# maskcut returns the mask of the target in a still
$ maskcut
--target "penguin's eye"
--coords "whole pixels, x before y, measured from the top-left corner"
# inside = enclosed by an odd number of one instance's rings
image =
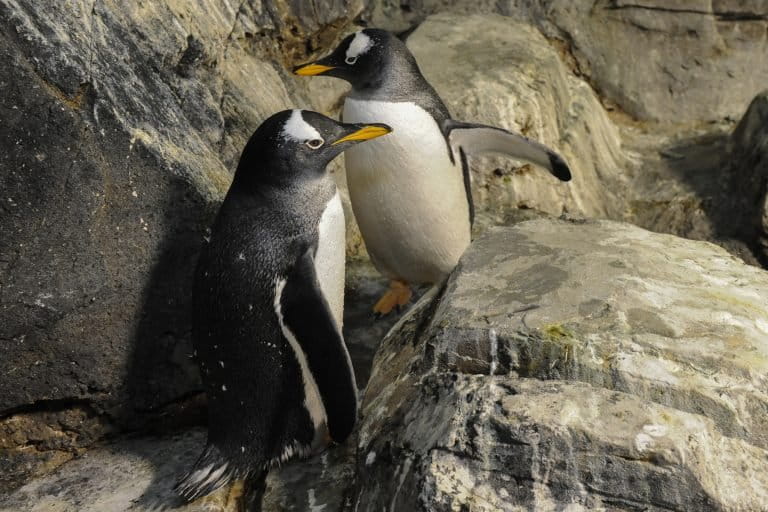
[[[357,60],[357,56],[352,56],[350,57],[346,57],[345,60],[346,64],[350,65],[354,65],[355,64]]]
[[[306,141],[305,142],[305,143],[309,148],[314,150],[319,148],[324,144],[324,140],[322,139],[311,139]]]

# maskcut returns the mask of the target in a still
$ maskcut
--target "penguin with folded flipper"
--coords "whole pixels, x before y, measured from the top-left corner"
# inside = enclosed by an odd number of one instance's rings
[[[307,456],[323,449],[331,442],[342,443],[352,431],[357,415],[357,391],[352,365],[341,333],[344,283],[345,225],[339,194],[325,166],[338,154],[358,143],[391,132],[387,125],[342,124],[314,112],[295,110],[274,114],[256,130],[242,153],[235,176],[199,258],[194,285],[193,343],[208,401],[208,436],[205,448],[189,472],[176,484],[176,492],[189,501],[208,494],[233,479],[245,479],[247,488],[260,488],[269,469],[294,457]]]
[[[415,59],[402,41],[392,34],[378,29],[365,29],[346,37],[330,55],[314,63],[297,67],[293,71],[301,76],[322,75],[344,79],[353,86],[344,103],[343,118],[344,122],[363,122],[374,120],[386,123],[394,129],[391,136],[352,149],[345,154],[347,180],[352,207],[371,260],[380,272],[391,280],[390,288],[374,307],[375,314],[385,314],[409,301],[411,294],[409,283],[439,283],[450,273],[469,244],[473,212],[467,154],[500,153],[530,162],[545,168],[562,181],[571,180],[570,169],[560,156],[546,147],[521,135],[499,128],[453,120],[443,102],[421,73]]]

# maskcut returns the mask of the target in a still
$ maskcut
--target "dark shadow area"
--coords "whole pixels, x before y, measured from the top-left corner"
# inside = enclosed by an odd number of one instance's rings
[[[710,241],[719,245],[750,264],[768,268],[768,262],[759,242],[759,222],[762,202],[766,187],[766,166],[760,167],[753,156],[744,155],[732,147],[730,133],[715,133],[678,140],[658,150],[658,159],[648,158],[640,169],[638,179],[645,181],[649,199],[633,200],[631,205],[638,224],[654,231],[674,234],[689,239]]]
[[[388,288],[388,281],[375,270],[369,261],[363,262],[351,262],[347,264],[344,312],[344,326],[343,333],[355,371],[358,389],[364,389],[369,379],[375,354],[382,340],[392,327],[419,299],[429,287],[424,285],[418,285],[412,288],[413,296],[408,305],[399,312],[395,311],[381,318],[375,319],[372,310],[373,306]]]
[[[117,420],[124,431],[145,435],[166,435],[193,427],[205,427],[205,400],[191,344],[191,306],[193,277],[199,251],[203,243],[207,227],[212,223],[218,205],[209,205],[191,184],[171,173],[162,173],[163,187],[165,196],[158,201],[155,224],[162,226],[162,235],[152,259],[151,272],[142,293],[141,305],[132,342],[132,349],[125,375],[125,398],[117,415]],[[152,481],[137,504],[151,508],[162,506],[176,506],[181,504],[174,494],[167,492],[186,467],[178,465],[169,471],[168,461],[162,458],[151,457],[147,459],[156,469]],[[204,435],[196,449],[190,448],[196,458],[204,444]],[[167,503],[157,503],[160,498],[171,500]]]

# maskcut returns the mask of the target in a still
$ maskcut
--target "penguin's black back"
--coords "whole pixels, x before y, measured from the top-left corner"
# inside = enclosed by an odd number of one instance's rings
[[[318,224],[324,206],[336,191],[331,178],[326,177],[292,187],[267,189],[264,193],[243,192],[233,185],[223,204],[212,230],[209,243],[201,251],[195,283],[193,340],[209,402],[209,445],[215,446],[225,457],[234,475],[241,475],[247,470],[267,466],[282,458],[290,445],[311,445],[314,429],[308,413],[301,405],[304,401],[301,372],[295,356],[282,334],[275,311],[276,278],[287,274],[291,266],[309,248],[317,246]]]

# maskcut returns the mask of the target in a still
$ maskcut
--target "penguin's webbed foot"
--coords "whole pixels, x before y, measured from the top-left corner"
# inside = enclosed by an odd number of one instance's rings
[[[394,308],[399,312],[401,307],[407,304],[410,300],[412,296],[412,292],[408,283],[402,281],[392,280],[389,288],[373,307],[374,316],[377,318],[389,314]]]

